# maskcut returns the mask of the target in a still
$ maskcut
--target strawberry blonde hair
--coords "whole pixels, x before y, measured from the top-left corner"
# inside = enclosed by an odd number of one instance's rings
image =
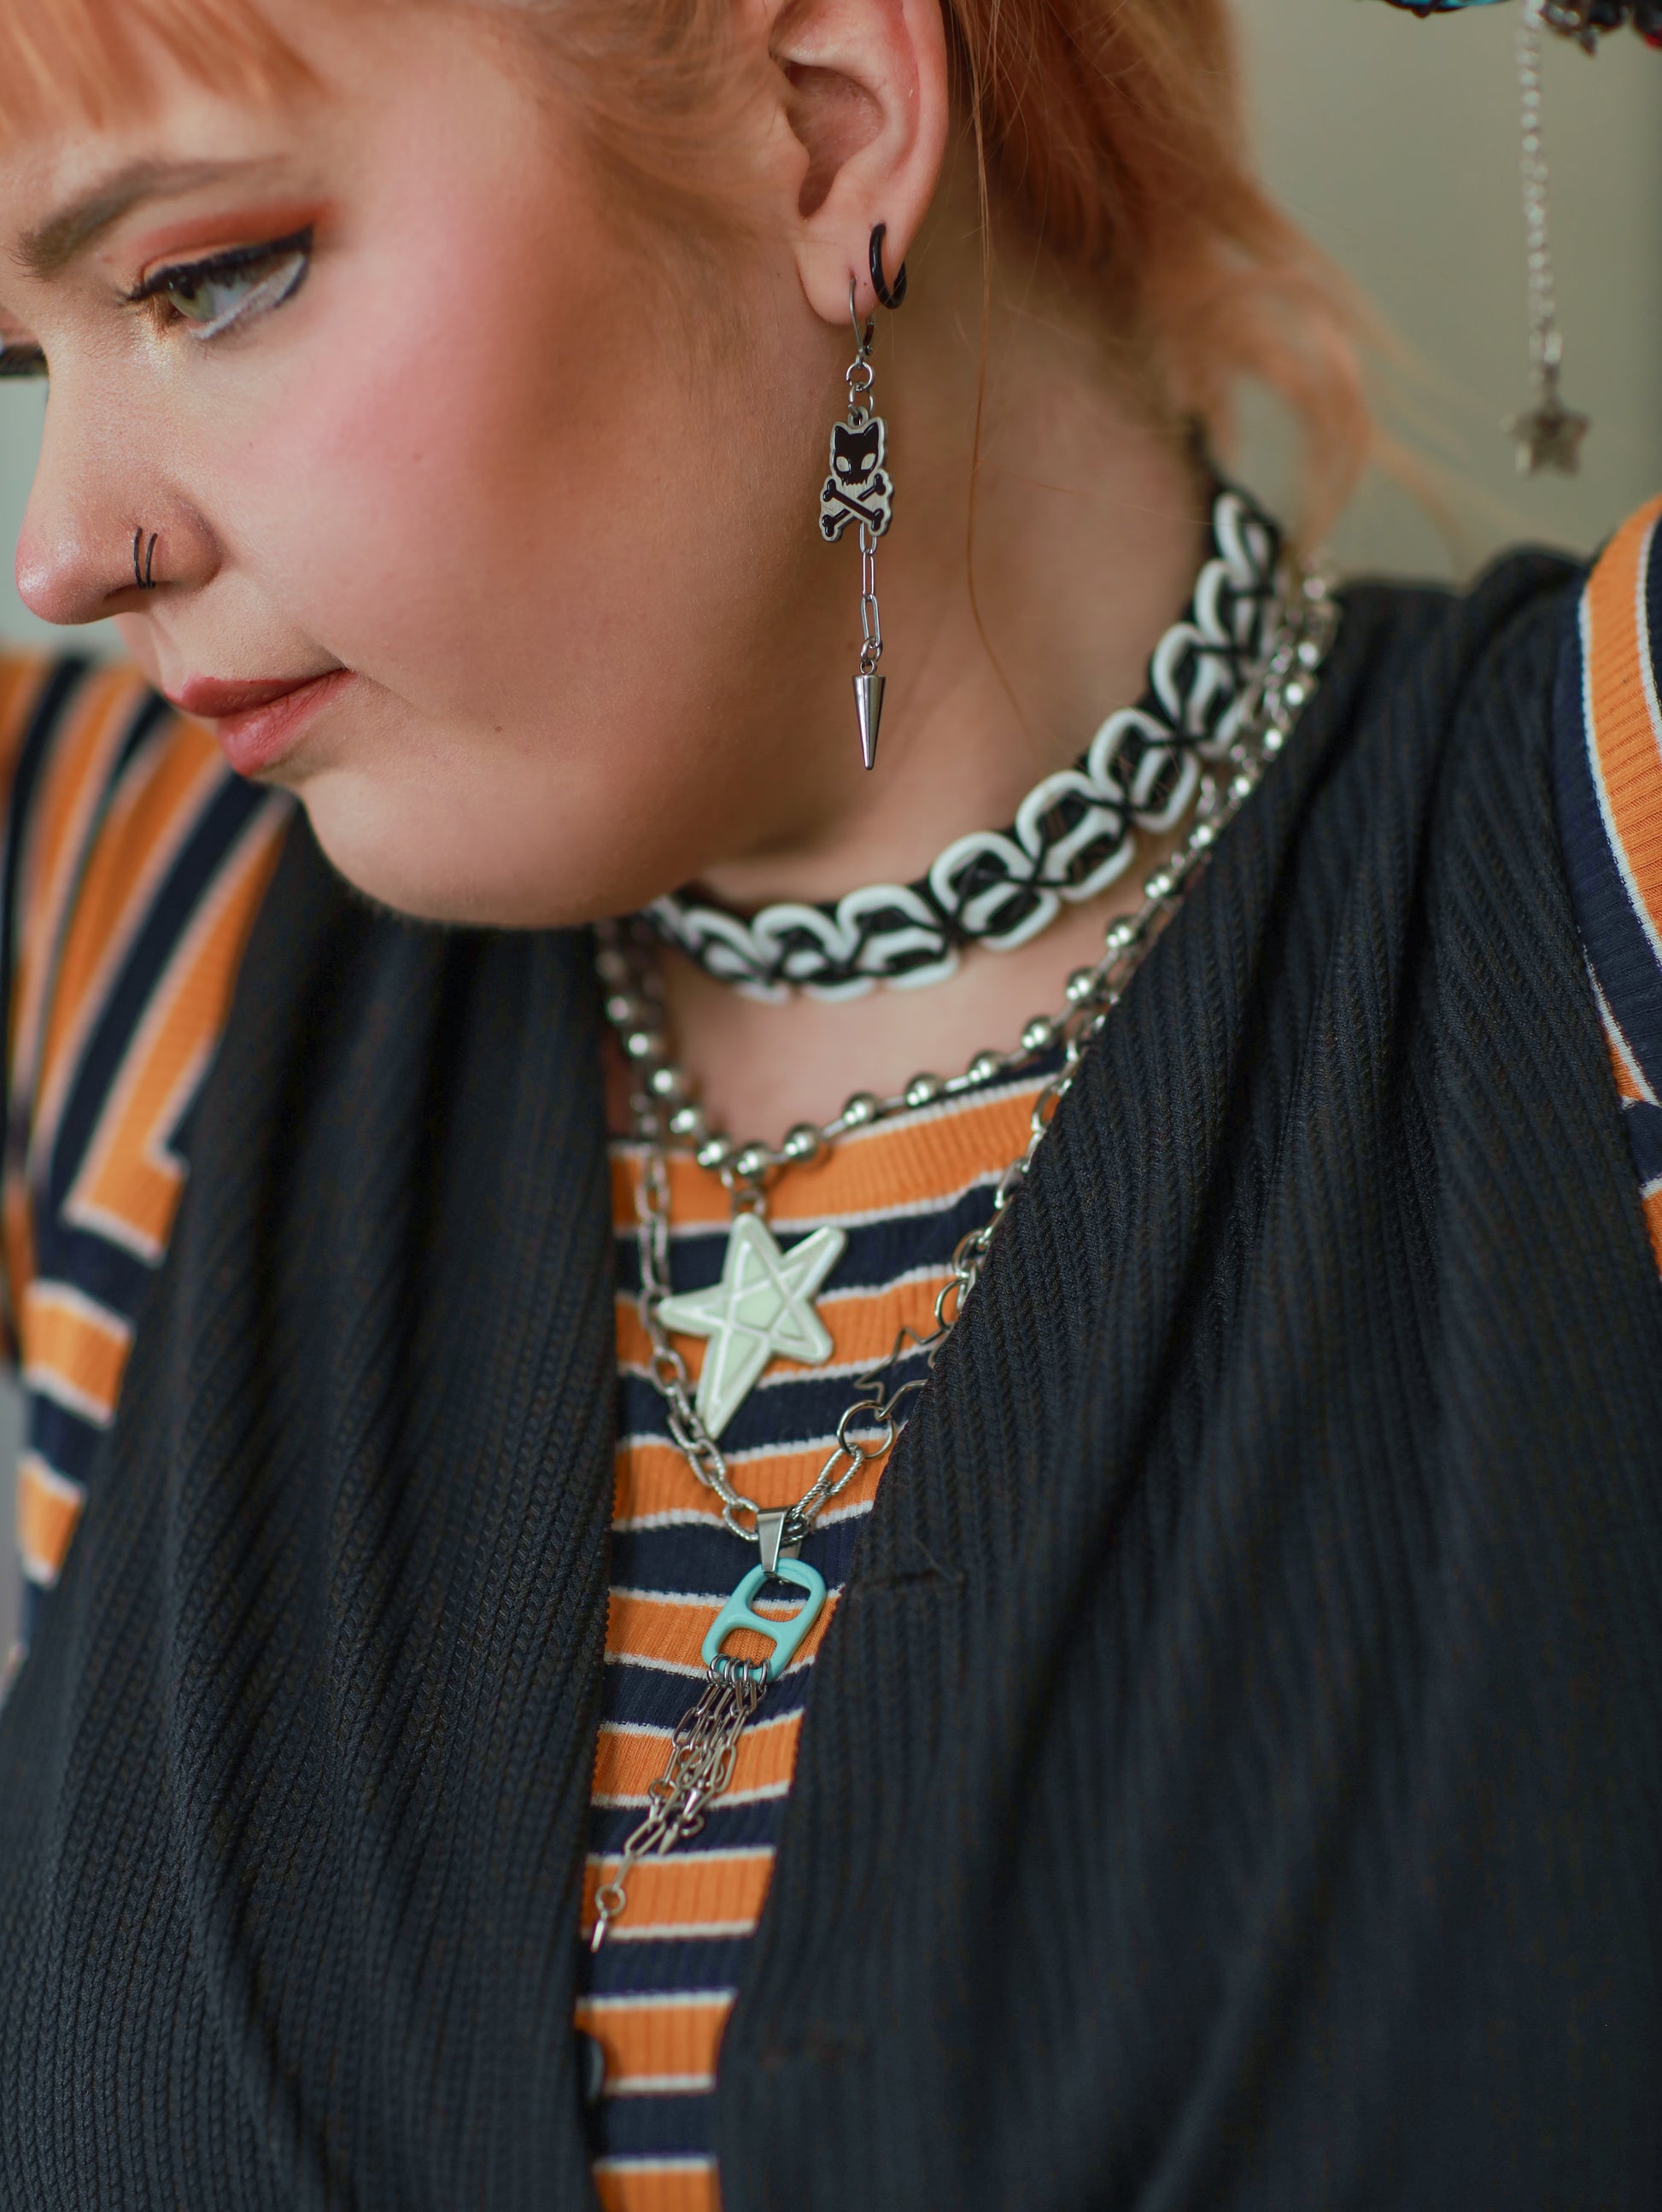
[[[1267,385],[1286,402],[1304,435],[1303,535],[1318,534],[1349,495],[1374,443],[1358,346],[1367,319],[1347,284],[1260,184],[1248,149],[1231,0],[942,0],[958,107],[975,140],[983,185],[1061,261],[1099,280],[1125,332],[1150,349],[1172,411],[1198,416],[1220,449],[1228,448],[1236,390],[1244,378]],[[726,120],[752,89],[733,64],[732,0],[466,0],[464,3],[523,20],[577,96],[597,153],[647,205],[722,199]],[[304,79],[304,65],[253,0],[0,0],[0,128],[29,128],[70,106],[100,123],[144,98],[138,39],[152,38],[189,74],[233,93],[279,94]],[[353,0],[362,6],[431,5],[431,0]]]

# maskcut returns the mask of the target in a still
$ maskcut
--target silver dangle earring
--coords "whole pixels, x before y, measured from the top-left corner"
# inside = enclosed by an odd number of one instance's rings
[[[857,525],[861,568],[861,649],[854,688],[862,760],[868,771],[874,767],[886,679],[878,672],[884,648],[876,580],[876,542],[891,526],[894,486],[886,467],[887,427],[869,404],[876,374],[869,356],[876,331],[874,317],[861,327],[856,310],[855,282],[850,278],[849,301],[855,351],[846,374],[848,404],[845,420],[832,426],[829,471],[819,496],[819,526],[826,543],[838,542],[851,523]],[[868,255],[874,287],[879,303],[893,311],[904,301],[907,279],[904,263],[891,288],[883,268],[884,224],[873,230]]]

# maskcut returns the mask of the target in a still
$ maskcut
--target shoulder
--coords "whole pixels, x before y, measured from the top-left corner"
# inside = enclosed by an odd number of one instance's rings
[[[1336,664],[1351,676],[1358,708],[1389,711],[1411,702],[1423,720],[1452,725],[1467,708],[1519,684],[1532,686],[1543,714],[1550,690],[1550,671],[1577,592],[1586,579],[1586,566],[1564,553],[1523,547],[1506,552],[1464,587],[1362,578],[1346,583],[1342,592],[1345,615]]]

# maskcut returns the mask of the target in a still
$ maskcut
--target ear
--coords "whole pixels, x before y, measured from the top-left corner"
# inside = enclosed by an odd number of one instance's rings
[[[919,229],[939,182],[950,125],[948,64],[941,0],[785,0],[770,27],[770,52],[784,80],[784,119],[807,158],[797,198],[793,244],[804,293],[817,313],[830,324],[847,324],[849,278],[855,279],[856,313],[863,318],[875,309],[875,295],[869,272],[869,240],[875,224],[885,224],[884,261],[892,284]]]

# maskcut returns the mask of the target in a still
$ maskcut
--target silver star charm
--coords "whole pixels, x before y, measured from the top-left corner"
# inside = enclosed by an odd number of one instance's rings
[[[1572,477],[1579,472],[1580,447],[1592,425],[1588,417],[1569,410],[1555,395],[1509,422],[1508,431],[1516,442],[1519,473],[1532,477],[1549,468]]]
[[[734,1222],[720,1283],[708,1290],[667,1297],[658,1305],[659,1316],[670,1329],[711,1339],[697,1391],[697,1410],[710,1436],[718,1437],[775,1357],[811,1366],[821,1365],[832,1356],[833,1342],[811,1301],[847,1246],[844,1231],[825,1225],[784,1253],[759,1216],[742,1212]]]

